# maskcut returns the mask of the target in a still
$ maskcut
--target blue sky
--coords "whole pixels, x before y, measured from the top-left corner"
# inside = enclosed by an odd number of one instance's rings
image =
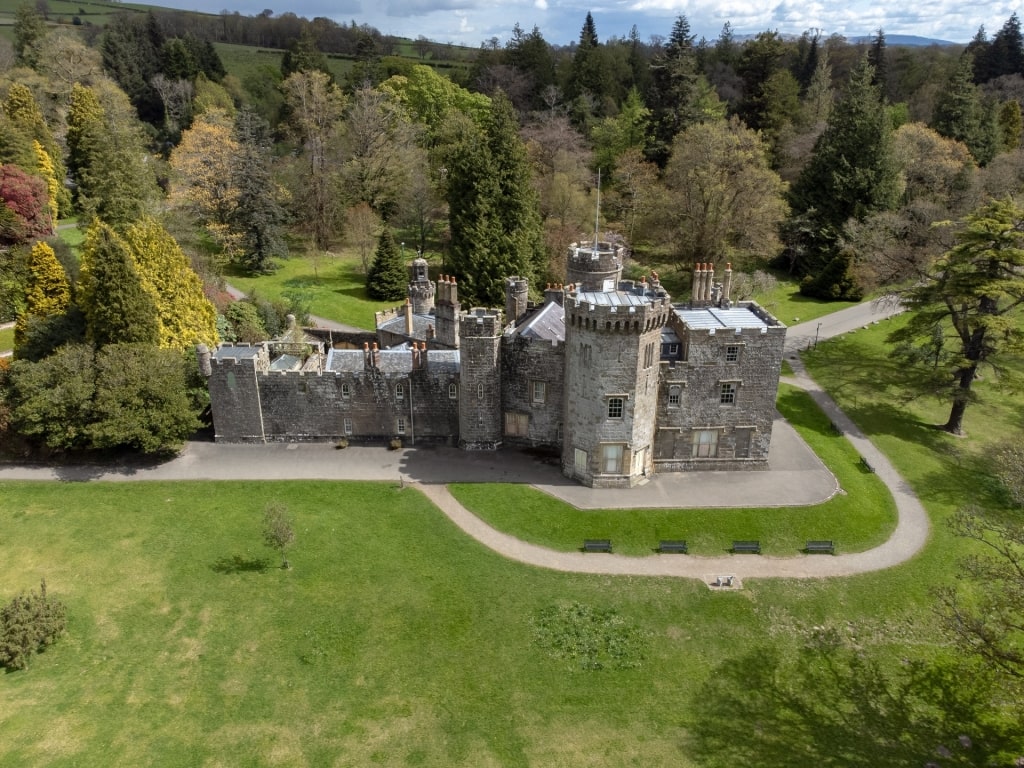
[[[728,20],[736,34],[753,34],[767,30],[798,34],[809,29],[819,29],[825,36],[836,33],[849,37],[871,34],[880,27],[887,35],[908,34],[966,43],[983,24],[991,37],[1020,5],[1019,0],[997,0],[968,3],[961,0],[917,0],[909,3],[866,0],[606,0],[596,5],[555,0],[298,0],[290,6],[273,6],[273,0],[229,0],[221,8],[250,16],[269,8],[280,14],[289,11],[308,18],[323,16],[342,22],[366,23],[386,34],[414,38],[421,35],[436,41],[476,46],[494,36],[505,42],[517,21],[527,32],[536,25],[548,42],[561,45],[577,40],[587,12],[593,13],[599,38],[627,37],[634,23],[645,42],[653,35],[668,36],[675,18],[685,13],[695,34],[714,40]],[[209,11],[212,5],[201,0],[164,0],[163,6]]]

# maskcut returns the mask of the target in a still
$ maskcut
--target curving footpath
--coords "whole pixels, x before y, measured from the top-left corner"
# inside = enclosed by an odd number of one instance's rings
[[[450,493],[445,485],[417,484],[418,488],[469,536],[502,555],[526,564],[560,571],[612,575],[659,576],[698,578],[711,584],[719,576],[730,575],[741,581],[745,578],[817,578],[847,576],[885,569],[907,561],[923,548],[929,536],[930,521],[920,501],[884,455],[878,451],[826,393],[810,378],[798,357],[794,355],[788,360],[796,375],[787,381],[806,390],[871,465],[893,494],[898,512],[898,522],[893,535],[882,545],[860,553],[833,555],[804,555],[786,558],[751,555],[730,555],[715,557],[670,554],[635,557],[612,554],[585,554],[581,552],[560,552],[522,541],[492,528],[463,507]]]

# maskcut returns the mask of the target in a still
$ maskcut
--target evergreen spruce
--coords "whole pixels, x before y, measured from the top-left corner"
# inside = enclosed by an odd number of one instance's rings
[[[241,110],[236,117],[234,137],[238,144],[238,149],[233,165],[233,181],[239,192],[236,205],[230,217],[230,224],[240,239],[238,260],[243,267],[254,273],[265,274],[275,270],[275,259],[287,255],[282,233],[286,214],[274,195],[276,187],[271,171],[270,162],[271,139],[268,123],[253,110],[247,108]]]
[[[160,337],[160,327],[157,309],[150,295],[144,288],[127,244],[112,228],[97,220],[89,228],[82,248],[82,263],[79,281],[78,302],[85,317],[87,338],[98,348],[109,344],[138,342],[156,345]]]
[[[529,166],[510,103],[502,93],[494,98],[484,131],[459,115],[450,122],[448,133],[444,138],[451,241],[449,267],[460,283],[460,296],[471,302],[492,306],[504,303],[504,279],[512,274],[528,278],[539,273],[544,257],[541,222]]]
[[[385,226],[380,236],[373,261],[367,274],[366,287],[368,296],[372,299],[380,301],[396,301],[407,297],[408,271],[390,229]]]
[[[845,97],[831,109],[825,130],[816,143],[812,157],[791,189],[791,203],[795,216],[789,227],[787,244],[794,271],[811,278],[802,285],[802,292],[827,298],[859,297],[859,290],[851,289],[849,256],[839,254],[838,243],[844,225],[850,218],[861,219],[874,212],[893,209],[898,203],[902,184],[893,149],[893,133],[890,115],[878,87],[873,84],[873,68],[863,59],[852,73]]]
[[[979,165],[985,165],[995,156],[999,142],[996,121],[992,108],[984,103],[978,87],[972,82],[973,64],[970,56],[964,53],[945,87],[941,92],[936,103],[931,127],[941,135],[961,142],[966,145]]]

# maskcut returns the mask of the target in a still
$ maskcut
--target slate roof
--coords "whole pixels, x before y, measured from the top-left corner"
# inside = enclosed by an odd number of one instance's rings
[[[413,314],[412,318],[413,324],[413,332],[410,336],[417,340],[427,340],[427,327],[436,325],[436,320],[433,315],[423,314]],[[406,330],[405,317],[402,312],[398,316],[387,321],[378,326],[378,330],[382,330],[397,336],[409,336]]]
[[[550,301],[534,313],[522,324],[516,330],[517,334],[524,338],[564,342],[565,336],[564,309],[557,301]]]

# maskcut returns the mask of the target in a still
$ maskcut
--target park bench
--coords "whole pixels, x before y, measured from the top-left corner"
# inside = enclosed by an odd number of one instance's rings
[[[875,469],[868,461],[865,457],[861,457],[861,461],[860,462],[863,468],[869,473],[875,474]]]
[[[658,551],[662,553],[667,553],[688,554],[688,546],[686,540],[661,540],[659,544]]]
[[[834,554],[835,550],[834,543],[832,540],[809,540],[806,542],[805,551],[809,554]]]
[[[583,545],[583,552],[601,552],[612,553],[612,545],[610,540],[606,539],[585,539]]]
[[[732,548],[732,553],[737,553],[760,554],[761,548],[759,541],[738,541],[733,541]]]

